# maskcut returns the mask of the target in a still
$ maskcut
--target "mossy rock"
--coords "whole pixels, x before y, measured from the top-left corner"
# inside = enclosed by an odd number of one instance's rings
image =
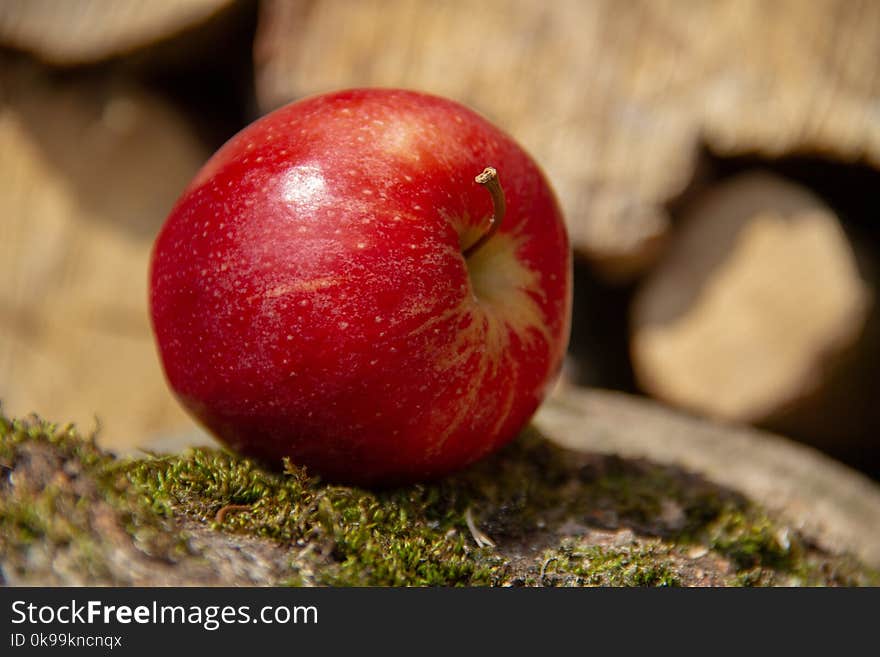
[[[327,585],[502,586],[877,585],[879,575],[851,556],[830,553],[743,496],[676,467],[606,455],[586,454],[559,448],[530,428],[499,454],[458,475],[433,484],[377,491],[324,483],[289,462],[277,473],[222,450],[193,449],[180,454],[118,459],[98,449],[93,438],[34,418],[21,420],[0,419],[0,546],[1,583],[12,585]]]

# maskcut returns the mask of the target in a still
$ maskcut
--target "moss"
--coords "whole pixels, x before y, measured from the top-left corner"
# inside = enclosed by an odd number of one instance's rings
[[[803,555],[804,550],[799,537],[786,528],[776,525],[767,514],[753,507],[731,506],[723,510],[705,529],[706,540],[713,549],[732,560],[737,570],[748,570],[758,567],[767,567],[779,570],[791,570]]]
[[[814,549],[803,535],[775,521],[764,511],[753,506],[727,508],[704,530],[704,540],[714,550],[732,561],[735,573],[730,582],[738,586],[763,586],[774,585],[797,586],[813,586],[828,585],[841,586],[880,585],[880,573],[865,567],[850,556],[842,555],[832,558]]]
[[[680,586],[682,582],[676,572],[676,565],[668,558],[672,548],[656,541],[645,545],[634,544],[626,547],[604,547],[593,545],[585,545],[569,540],[556,549],[544,552],[544,562],[537,582],[542,585],[587,586],[658,587]]]
[[[878,578],[854,560],[825,554],[744,498],[676,468],[600,455],[577,455],[555,447],[531,429],[494,457],[442,482],[377,491],[327,484],[288,461],[282,471],[269,471],[244,458],[220,450],[194,449],[179,455],[117,460],[101,452],[90,437],[37,420],[13,421],[0,417],[0,465],[12,472],[33,470],[34,449],[43,449],[50,473],[41,486],[0,482],[0,561],[27,569],[37,548],[62,546],[90,580],[109,581],[107,547],[94,530],[97,509],[104,508],[142,552],[170,562],[192,551],[191,531],[262,538],[283,549],[288,565],[279,581],[292,585],[551,585],[666,586],[697,583],[682,552],[689,546],[706,546],[706,566],[729,561],[724,581],[733,585],[878,583]],[[465,519],[467,511],[499,547],[477,547]],[[589,538],[599,531],[630,531],[636,539],[625,545]]]
[[[99,450],[95,443],[95,435],[83,437],[71,423],[63,427],[43,420],[36,416],[25,419],[11,419],[0,414],[0,464],[11,470],[11,462],[17,452],[17,447],[27,442],[44,442],[50,444],[62,455],[75,460],[85,467],[91,467],[107,460],[107,456]]]
[[[118,467],[143,493],[143,502],[164,516],[179,513],[213,524],[219,530],[266,537],[289,545],[313,547],[306,554],[291,561],[294,572],[315,571],[315,576],[296,575],[294,581],[331,585],[455,585],[492,583],[497,560],[468,548],[461,530],[461,521],[450,505],[441,503],[438,488],[418,486],[386,492],[373,492],[359,488],[323,484],[302,469],[287,463],[283,473],[266,472],[249,461],[221,451],[198,449],[183,455],[120,463]],[[241,506],[231,513],[217,514],[229,505]],[[320,562],[321,568],[309,567],[309,562]]]
[[[70,425],[63,427],[34,418],[23,420],[10,420],[0,415],[0,470],[4,470],[10,475],[0,482],[0,551],[6,568],[27,569],[58,558],[63,560],[68,571],[80,573],[84,581],[110,582],[108,533],[123,533],[138,543],[142,552],[167,558],[187,548],[170,521],[164,521],[142,502],[144,498],[125,477],[119,477],[116,461],[96,447],[94,436],[84,438]],[[96,526],[104,533],[95,532]]]

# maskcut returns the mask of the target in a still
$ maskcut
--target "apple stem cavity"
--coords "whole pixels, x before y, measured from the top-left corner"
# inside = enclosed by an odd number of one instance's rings
[[[493,214],[489,221],[489,229],[477,240],[462,253],[466,260],[487,242],[497,231],[502,221],[506,211],[506,201],[503,189],[499,180],[497,170],[492,167],[487,167],[475,177],[475,182],[485,187],[490,194],[493,206]]]

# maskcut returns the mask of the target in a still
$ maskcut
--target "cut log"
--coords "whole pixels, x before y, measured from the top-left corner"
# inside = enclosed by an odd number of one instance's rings
[[[808,399],[813,406],[836,394],[833,389],[861,339],[874,295],[859,273],[854,252],[834,213],[807,190],[764,172],[739,175],[705,193],[684,210],[680,226],[662,260],[643,283],[632,302],[631,349],[635,375],[643,388],[658,398],[705,415],[738,422],[765,423]],[[829,419],[838,440],[851,440],[842,429],[841,418]],[[807,429],[810,439],[818,433]]]
[[[562,386],[538,411],[533,423],[549,438],[570,449],[617,454],[624,458],[645,458],[658,463],[672,463],[744,494],[782,515],[795,526],[813,536],[819,545],[831,551],[850,549],[875,567],[880,567],[880,488],[875,482],[808,447],[769,433],[696,419],[649,401],[618,393]]]
[[[233,0],[68,0],[61,2],[50,0],[5,0],[0,6],[0,43],[30,52],[46,62],[67,66],[94,62],[127,52],[171,36],[205,21],[230,4]]]
[[[152,241],[171,206],[207,155],[185,121],[168,105],[140,90],[107,83],[55,86],[39,76],[6,67],[2,72],[5,97],[0,109],[0,282],[0,396],[5,412],[21,415],[36,411],[48,417],[71,419],[86,431],[98,420],[120,441],[138,444],[157,431],[171,432],[192,426],[168,391],[159,366],[146,311],[148,259]]]
[[[324,0],[318,3],[267,0],[262,3],[255,55],[258,98],[264,111],[304,95],[342,87],[373,85],[411,87],[445,95],[476,107],[513,134],[532,152],[553,180],[567,216],[575,248],[601,272],[620,280],[628,280],[652,264],[668,223],[663,204],[679,193],[692,177],[701,138],[722,154],[757,152],[770,156],[807,151],[845,160],[863,158],[880,167],[880,116],[874,108],[880,85],[875,69],[880,46],[880,3],[782,1],[771,3],[746,3],[739,0],[673,3],[568,0],[549,3],[501,0],[434,2]]]

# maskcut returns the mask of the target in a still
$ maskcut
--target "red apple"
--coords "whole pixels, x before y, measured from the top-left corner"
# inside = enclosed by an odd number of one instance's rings
[[[548,183],[535,163],[512,139],[466,107],[445,99],[402,90],[364,89],[318,96],[285,106],[245,128],[211,158],[175,205],[155,243],[151,268],[151,317],[168,382],[186,408],[222,441],[239,452],[276,462],[286,456],[329,479],[360,483],[396,483],[440,476],[475,461],[513,438],[538,407],[558,371],[568,339],[571,297],[571,257],[560,209]],[[487,165],[496,168],[504,192],[491,180],[474,181]]]

